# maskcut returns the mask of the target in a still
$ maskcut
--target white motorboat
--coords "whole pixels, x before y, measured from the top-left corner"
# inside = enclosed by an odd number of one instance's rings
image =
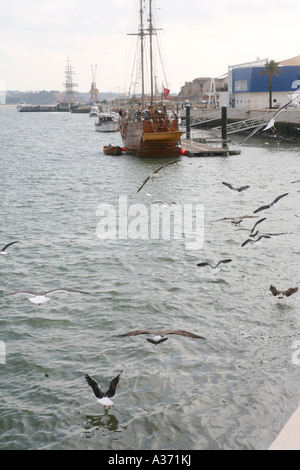
[[[95,124],[95,130],[101,132],[114,132],[119,130],[119,116],[117,113],[109,112],[106,113],[104,112],[97,114],[97,118]]]
[[[99,109],[98,106],[92,106],[92,107],[89,114],[90,117],[97,117],[98,113],[99,113]]]

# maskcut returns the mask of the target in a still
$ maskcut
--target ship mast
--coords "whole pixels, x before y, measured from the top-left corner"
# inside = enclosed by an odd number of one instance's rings
[[[145,107],[145,54],[144,39],[146,35],[149,35],[150,39],[149,49],[150,57],[149,56],[150,64],[150,89],[151,95],[150,104],[153,105],[154,92],[153,59],[153,36],[158,29],[154,28],[153,23],[152,4],[152,0],[149,0],[149,18],[148,20],[149,24],[149,28],[144,28],[143,7],[143,2],[146,0],[140,0],[140,10],[139,14],[140,18],[140,24],[139,29],[137,33],[129,33],[129,35],[136,35],[140,37],[141,45],[141,76],[142,94],[142,109],[146,108]]]
[[[65,88],[65,101],[68,103],[69,107],[73,104],[75,103],[75,94],[74,87],[75,87],[79,86],[77,84],[73,82],[72,76],[74,75],[73,69],[71,63],[71,62],[68,57],[67,59],[67,63],[65,71],[66,81],[64,84]]]
[[[153,105],[154,99],[154,79],[153,60],[153,35],[158,33],[155,33],[161,29],[159,28],[155,28],[153,24],[152,2],[152,0],[149,0],[149,25],[148,32],[150,39],[149,43],[150,49],[150,83],[151,99],[150,104]]]
[[[152,0],[149,0],[149,25],[150,45],[150,70],[151,90],[151,99],[150,104],[153,105],[153,46],[152,42],[153,32],[152,11]]]
[[[140,37],[141,45],[141,67],[142,81],[142,109],[144,109],[145,105],[145,82],[144,73],[145,75],[144,68],[144,37],[147,33],[146,34],[144,29],[143,12],[143,1],[145,0],[140,0],[140,24],[139,29],[137,33],[129,33],[129,35],[136,35]]]
[[[143,19],[143,8],[142,4],[143,0],[140,0],[140,27],[141,47],[141,62],[142,82],[142,108],[143,110],[145,106],[144,105],[145,98],[144,93],[144,38]]]

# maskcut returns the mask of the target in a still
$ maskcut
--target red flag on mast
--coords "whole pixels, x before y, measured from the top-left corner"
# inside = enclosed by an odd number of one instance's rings
[[[168,99],[168,96],[170,92],[170,90],[164,87],[164,98],[167,99]]]

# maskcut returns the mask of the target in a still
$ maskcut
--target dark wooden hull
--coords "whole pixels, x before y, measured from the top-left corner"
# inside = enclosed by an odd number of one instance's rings
[[[123,153],[123,149],[121,147],[117,146],[104,146],[103,149],[104,154],[108,155],[117,156],[121,155]]]
[[[127,148],[128,152],[134,155],[144,157],[175,157],[180,156],[181,151],[180,138],[184,132],[178,129],[177,123],[171,122],[150,120],[148,121],[124,121],[120,123],[120,130],[124,146]]]

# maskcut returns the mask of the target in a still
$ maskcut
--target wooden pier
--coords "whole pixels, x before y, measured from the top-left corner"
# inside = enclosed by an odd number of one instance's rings
[[[181,139],[182,149],[182,154],[191,157],[223,156],[236,155],[240,154],[242,151],[238,150],[233,151],[228,148],[227,131],[227,106],[223,106],[221,110],[222,130],[222,135],[221,139],[222,147],[216,147],[210,146],[205,143],[194,141],[191,140],[191,126],[190,109],[190,105],[188,101],[186,104],[186,132],[185,134],[186,138]]]
[[[231,150],[227,148],[219,147],[214,147],[203,143],[195,142],[196,141],[191,142],[189,139],[181,138],[181,142],[182,148],[186,151],[185,155],[192,157],[200,157],[219,156],[223,156],[238,155],[242,152],[239,150]]]

